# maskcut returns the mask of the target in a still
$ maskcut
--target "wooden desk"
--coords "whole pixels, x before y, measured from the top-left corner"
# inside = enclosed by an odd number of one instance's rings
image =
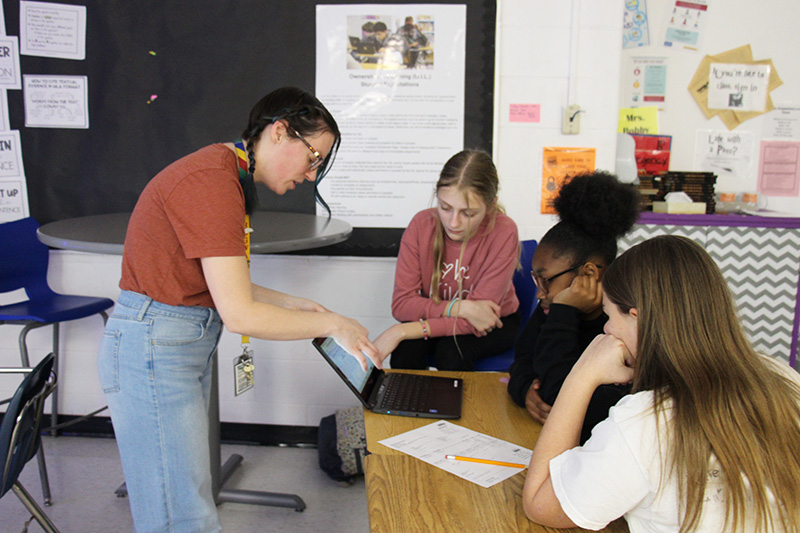
[[[416,532],[526,532],[585,531],[577,528],[556,530],[533,523],[526,516],[522,507],[522,492],[527,470],[487,489],[403,453],[378,444],[379,440],[429,424],[432,419],[391,416],[365,412],[367,449],[372,453],[365,458],[365,468],[370,526],[372,533]],[[459,372],[438,372],[435,374],[464,378],[464,399],[462,418],[451,422],[533,450],[542,426],[531,419],[525,410],[512,402],[501,379],[509,376],[505,373]],[[603,531],[622,533],[629,531],[624,519],[619,519]],[[414,373],[426,373],[426,371],[410,371]]]
[[[350,224],[341,220],[307,214],[255,211],[251,217],[251,225],[254,230],[251,237],[251,252],[255,254],[275,253],[311,249],[338,243],[347,239],[353,231]],[[37,236],[41,242],[51,247],[85,252],[122,255],[130,213],[116,213],[111,214],[80,217],[53,222],[40,227]],[[209,443],[211,454],[210,465],[213,489],[216,503],[230,502],[294,508],[298,511],[305,510],[306,504],[298,495],[223,488],[226,482],[243,460],[242,455],[234,454],[221,465],[218,375],[218,363],[216,355],[213,359],[209,411]],[[128,495],[124,482],[115,492],[119,496]]]

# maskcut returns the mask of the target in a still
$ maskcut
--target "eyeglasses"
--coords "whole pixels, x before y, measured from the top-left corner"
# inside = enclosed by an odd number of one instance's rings
[[[547,278],[543,278],[539,276],[533,272],[531,272],[531,276],[534,282],[538,289],[549,293],[549,287],[551,282],[555,279],[563,275],[576,270],[582,266],[582,264],[578,264],[570,268]]]
[[[550,284],[553,280],[565,274],[576,270],[586,263],[581,263],[547,278],[543,278],[539,276],[533,272],[531,272],[531,276],[536,286],[539,290],[545,291],[545,293],[549,292]],[[604,265],[592,263],[599,269],[604,268]]]
[[[315,149],[312,146],[301,134],[292,128],[290,128],[293,132],[305,145],[312,153],[316,159],[309,165],[309,171],[317,169],[324,161],[319,152]]]

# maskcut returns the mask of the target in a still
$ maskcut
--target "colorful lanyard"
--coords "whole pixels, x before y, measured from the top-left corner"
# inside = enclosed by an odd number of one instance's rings
[[[243,183],[247,179],[249,174],[248,167],[248,161],[242,138],[234,142],[238,162],[240,183]],[[246,212],[244,223],[244,241],[246,253],[246,257],[248,268],[250,267],[251,258],[250,257],[250,235],[253,231],[250,224],[250,217]],[[242,344],[245,345],[249,344],[249,337],[245,336],[242,336]]]

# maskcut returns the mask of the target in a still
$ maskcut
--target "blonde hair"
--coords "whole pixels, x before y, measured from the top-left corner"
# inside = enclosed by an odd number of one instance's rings
[[[487,231],[493,230],[497,212],[504,212],[503,208],[495,203],[499,188],[499,180],[496,168],[488,153],[477,150],[463,150],[450,158],[443,167],[435,187],[437,194],[440,188],[453,186],[463,193],[469,207],[469,193],[473,193],[485,203],[489,220]],[[433,254],[434,266],[431,281],[431,297],[436,303],[440,303],[439,292],[439,287],[441,280],[441,264],[443,260],[444,248],[444,228],[437,216],[436,231],[433,244]],[[463,253],[470,235],[467,235],[462,243],[461,258]],[[461,294],[463,279],[459,278],[458,294]]]
[[[638,335],[633,392],[653,390],[656,420],[664,420],[665,409],[671,408],[673,417],[667,426],[664,465],[669,476],[677,476],[682,513],[681,532],[695,530],[700,522],[712,454],[717,459],[727,492],[725,500],[725,531],[741,530],[750,518],[758,531],[771,529],[778,523],[788,532],[800,532],[800,455],[797,448],[800,443],[800,387],[753,350],[743,333],[727,284],[713,259],[697,244],[685,237],[659,236],[633,247],[611,264],[604,278],[604,290],[610,301],[624,313],[638,309]],[[773,494],[777,505],[772,508],[769,494]]]

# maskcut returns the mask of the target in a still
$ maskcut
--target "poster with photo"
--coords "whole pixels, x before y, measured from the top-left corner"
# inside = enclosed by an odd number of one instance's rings
[[[411,4],[318,5],[316,16],[316,94],[336,118],[342,135],[342,142],[334,166],[318,189],[331,208],[333,216],[346,221],[355,227],[386,228],[404,228],[416,212],[431,205],[434,186],[444,162],[464,147],[464,105],[466,9],[463,5]],[[436,57],[446,57],[448,61],[437,61]]]

